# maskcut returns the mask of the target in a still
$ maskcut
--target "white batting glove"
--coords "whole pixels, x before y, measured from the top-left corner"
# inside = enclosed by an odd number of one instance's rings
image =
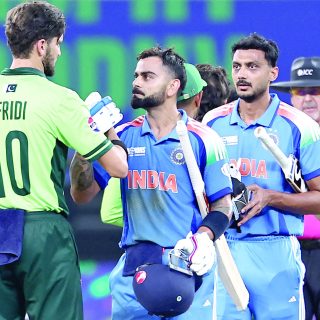
[[[101,99],[101,95],[97,92],[93,92],[86,98],[85,102],[88,106],[90,111],[90,116],[88,120],[88,123],[92,130],[98,132],[106,132],[115,125],[122,120],[123,116],[119,108],[117,108],[115,104],[112,100],[110,96],[107,96]]]
[[[186,238],[178,241],[174,248],[175,252],[180,251],[188,254],[188,258],[190,265],[190,269],[198,275],[201,276],[208,272],[212,267],[216,260],[216,255],[214,246],[207,233],[198,233],[192,234],[190,231]]]

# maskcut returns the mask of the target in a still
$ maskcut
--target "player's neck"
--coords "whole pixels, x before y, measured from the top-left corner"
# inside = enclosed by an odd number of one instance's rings
[[[269,94],[262,96],[258,99],[252,102],[247,102],[241,99],[240,100],[238,112],[242,120],[248,125],[254,122],[262,116],[265,112],[269,106],[272,100]]]
[[[39,70],[42,72],[44,71],[43,66],[41,60],[36,60],[31,58],[25,59],[18,58],[14,58],[10,67],[11,69],[22,68],[34,68]]]
[[[164,104],[158,107],[149,109],[147,115],[148,122],[153,133],[156,138],[160,139],[169,134],[176,126],[177,122],[181,117],[181,116],[176,107],[176,106]]]

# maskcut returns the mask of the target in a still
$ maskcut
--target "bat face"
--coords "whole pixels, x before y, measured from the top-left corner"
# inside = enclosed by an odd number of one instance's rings
[[[279,164],[284,174],[286,179],[291,186],[295,192],[306,192],[307,188],[302,176],[298,161],[293,154],[288,157],[283,153],[266,132],[265,128],[261,127],[255,128],[255,135],[265,146],[273,155],[275,159]]]
[[[285,174],[287,180],[295,191],[300,193],[301,192],[306,192],[307,188],[305,182],[302,177],[301,171],[298,160],[294,157],[291,153],[288,159],[289,160],[291,165],[289,170]]]

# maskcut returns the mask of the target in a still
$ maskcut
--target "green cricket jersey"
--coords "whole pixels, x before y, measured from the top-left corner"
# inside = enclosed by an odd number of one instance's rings
[[[31,68],[18,68],[16,69],[5,69],[0,75],[0,209],[7,208],[19,208],[29,211],[43,211],[68,212],[63,189],[65,176],[68,147],[73,148],[90,161],[95,160],[111,149],[112,144],[103,134],[93,132],[88,124],[89,112],[85,104],[74,91],[58,85],[48,80],[41,71]]]

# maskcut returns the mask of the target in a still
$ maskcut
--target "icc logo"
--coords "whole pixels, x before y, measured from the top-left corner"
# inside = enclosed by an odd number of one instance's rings
[[[313,72],[313,69],[298,69],[297,72],[297,74],[299,77],[304,76],[312,76]]]

